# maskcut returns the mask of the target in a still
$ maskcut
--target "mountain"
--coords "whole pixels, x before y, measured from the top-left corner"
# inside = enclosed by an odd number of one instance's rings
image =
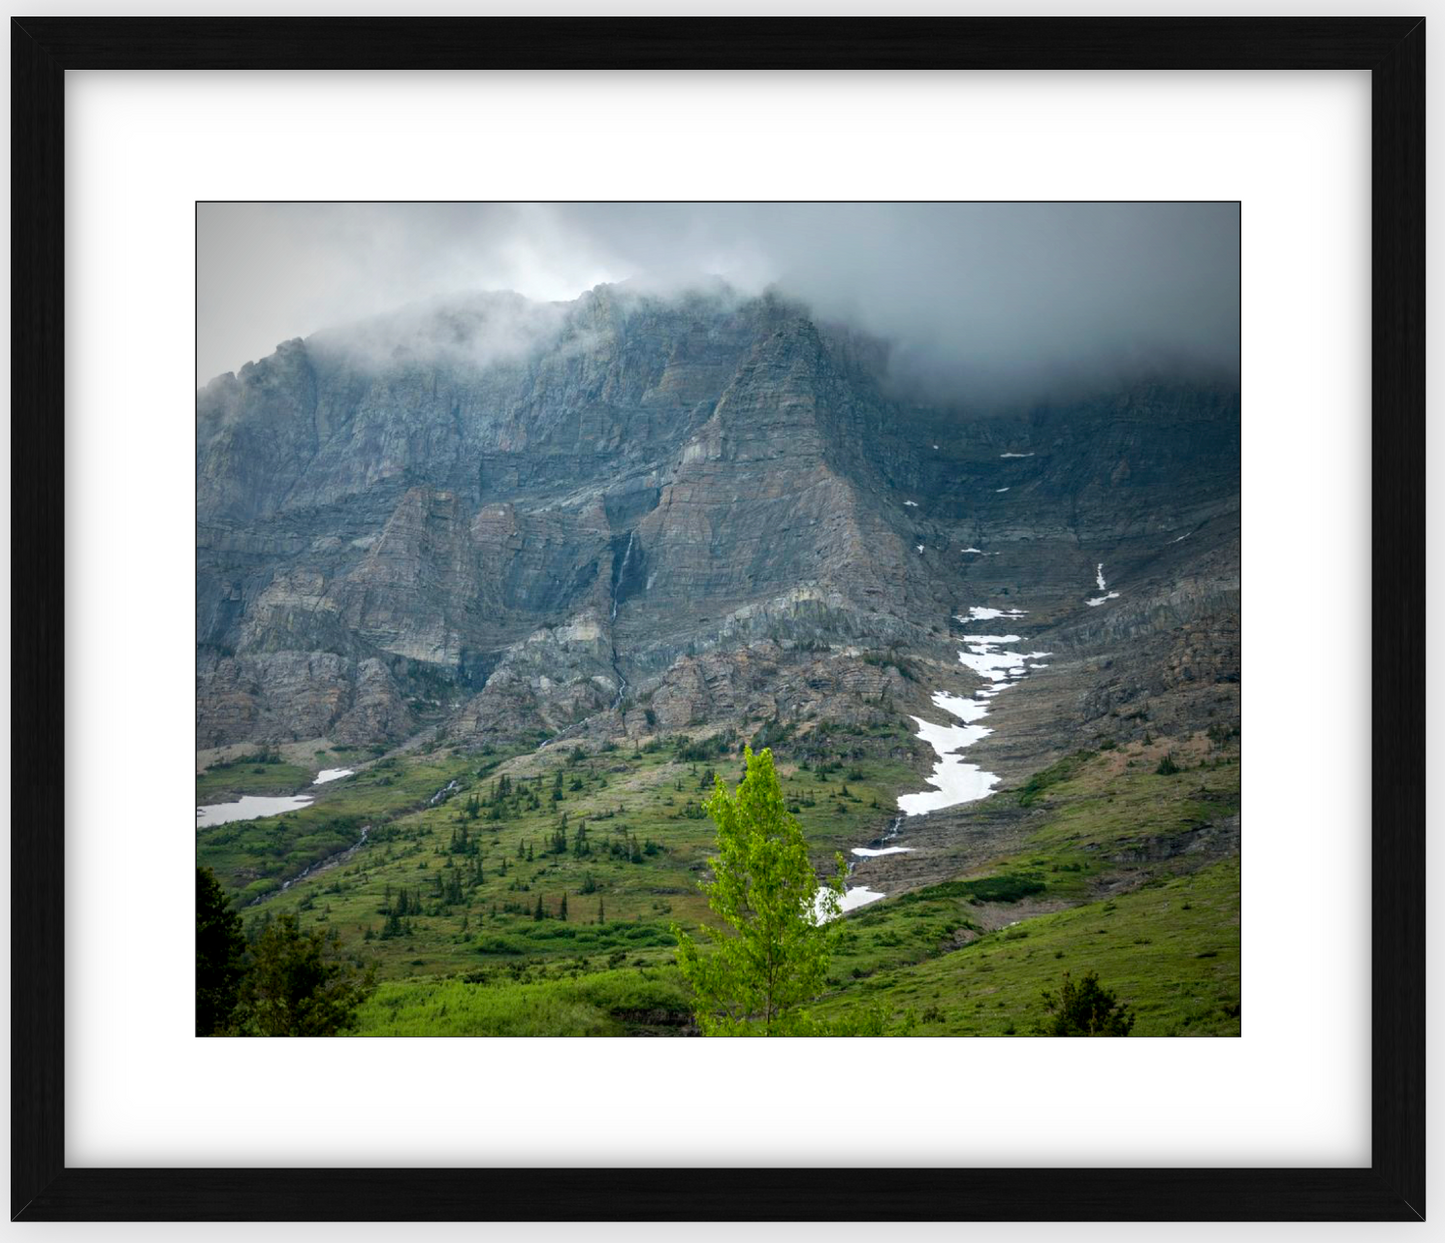
[[[746,299],[721,288],[668,300],[605,285],[566,305],[537,305],[508,294],[455,299],[289,343],[197,394],[197,748],[320,739],[343,744],[397,744],[427,728],[477,740],[566,731],[639,734],[650,729],[856,715],[835,693],[921,703],[919,687],[876,656],[898,651],[953,673],[957,615],[972,607],[1027,601],[1032,637],[1097,672],[1069,679],[1076,726],[1168,689],[1186,717],[1200,687],[1238,684],[1238,393],[1218,386],[1148,382],[1059,405],[999,412],[927,409],[889,395],[886,349],[775,295]],[[1118,599],[1088,607],[1101,562]]]
[[[1160,375],[1034,405],[920,404],[892,368],[888,347],[776,294],[746,298],[720,285],[666,298],[625,286],[602,286],[565,305],[494,293],[432,302],[296,340],[197,393],[197,468],[197,857],[252,922],[295,913],[380,969],[384,992],[360,1018],[367,1034],[679,1034],[690,1029],[689,1000],[674,978],[672,925],[710,918],[697,886],[716,844],[699,799],[716,777],[735,778],[745,743],[769,746],[820,875],[847,851],[849,924],[820,1012],[854,1020],[881,1004],[896,1023],[929,1035],[1034,1031],[1059,970],[1097,968],[1138,1008],[1140,1035],[1239,1032],[1240,404],[1237,385]],[[565,993],[567,1020],[538,1019],[538,989]]]

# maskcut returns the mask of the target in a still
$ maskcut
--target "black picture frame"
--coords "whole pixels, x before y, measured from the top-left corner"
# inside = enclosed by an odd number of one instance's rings
[[[797,1220],[828,1214],[863,1220],[1422,1220],[1425,1212],[1424,597],[1424,445],[1425,23],[1423,18],[758,19],[38,18],[12,18],[12,515],[13,585],[11,1217],[20,1220]],[[1030,1169],[903,1169],[860,1183],[848,1169],[751,1169],[713,1180],[681,1169],[572,1169],[563,1181],[545,1169],[246,1169],[66,1168],[64,1156],[64,158],[67,69],[289,69],[1215,69],[1364,70],[1372,75],[1373,436],[1372,1161],[1370,1168]]]

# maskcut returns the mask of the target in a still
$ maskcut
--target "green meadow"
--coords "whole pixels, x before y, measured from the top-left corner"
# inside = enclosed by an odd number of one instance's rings
[[[199,831],[197,861],[214,870],[248,926],[286,912],[338,935],[343,952],[376,967],[381,986],[360,1011],[361,1035],[605,1035],[682,1030],[688,1026],[688,996],[673,959],[672,922],[693,925],[709,916],[696,884],[705,874],[715,831],[700,806],[718,776],[732,785],[742,776],[742,736],[726,732],[615,745],[471,750],[443,744],[385,757],[324,753],[315,767],[358,767],[356,775],[310,790],[317,802],[302,811]],[[1197,737],[1080,752],[993,798],[1015,804],[1023,821],[1007,852],[968,873],[852,912],[816,1014],[829,1019],[880,1007],[895,1031],[917,1034],[1030,1035],[1043,1014],[1042,991],[1091,968],[1137,1012],[1136,1035],[1239,1033],[1239,876],[1237,852],[1209,838],[1238,811],[1238,740]],[[790,809],[803,825],[819,872],[831,871],[833,853],[872,840],[887,826],[898,792],[919,789],[924,764],[905,727],[824,727],[771,739]],[[245,793],[290,793],[307,787],[315,770],[272,760],[217,766],[197,776],[198,803]]]

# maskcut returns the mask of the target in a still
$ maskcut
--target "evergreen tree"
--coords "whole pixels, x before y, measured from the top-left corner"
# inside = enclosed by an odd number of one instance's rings
[[[1041,1034],[1054,1036],[1115,1037],[1127,1036],[1135,1023],[1135,1015],[1117,999],[1113,992],[1101,986],[1096,971],[1090,970],[1083,975],[1077,985],[1072,982],[1070,974],[1065,972],[1060,992],[1057,996],[1046,990],[1041,994],[1051,1016],[1040,1025]]]
[[[196,937],[195,942],[196,1036],[207,1036],[225,1030],[236,1007],[244,966],[245,941],[240,920],[210,868],[196,867]]]
[[[534,921],[540,921],[545,918],[545,914],[541,895],[539,894],[537,898],[533,917]]]
[[[239,1028],[246,1034],[268,1036],[329,1036],[355,1026],[356,1010],[376,988],[374,966],[363,971],[340,956],[337,936],[302,930],[295,915],[283,914],[267,927],[252,949],[253,962],[241,989]]]
[[[568,915],[567,896],[565,890],[561,898],[559,910],[559,917],[563,922],[567,921]]]

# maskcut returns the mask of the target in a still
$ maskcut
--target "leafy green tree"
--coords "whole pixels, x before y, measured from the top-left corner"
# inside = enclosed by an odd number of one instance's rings
[[[1090,970],[1083,975],[1076,986],[1066,971],[1058,996],[1046,990],[1041,994],[1050,1015],[1039,1028],[1041,1034],[1055,1036],[1118,1037],[1127,1036],[1135,1023],[1135,1015],[1119,1002],[1113,992],[1100,985],[1097,971]]]
[[[244,973],[245,940],[240,919],[231,908],[228,897],[210,869],[196,867],[196,939],[195,944],[196,1036],[207,1036],[225,1030],[236,1007],[240,982]]]
[[[327,1036],[354,1027],[357,1008],[376,989],[375,968],[367,967],[364,971],[340,956],[337,935],[303,930],[294,914],[282,914],[266,927],[252,948],[252,962],[242,986],[239,1011],[241,1032],[252,1036]]]
[[[769,748],[756,755],[747,747],[745,777],[732,794],[719,777],[705,807],[717,827],[718,856],[711,861],[714,880],[699,885],[725,929],[704,925],[700,930],[711,949],[705,949],[675,924],[678,966],[696,994],[696,1019],[706,1035],[787,1035],[807,1028],[807,1016],[797,1008],[821,992],[840,929],[827,922],[837,915],[846,872],[841,854],[836,857],[837,874],[821,888],[808,855],[807,843],[799,824],[788,812]]]

